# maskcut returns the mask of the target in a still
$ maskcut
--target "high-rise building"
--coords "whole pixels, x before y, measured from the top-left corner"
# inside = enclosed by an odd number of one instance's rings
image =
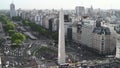
[[[77,16],[81,16],[85,15],[85,8],[82,6],[78,6],[74,9],[76,10],[76,14]]]
[[[15,6],[12,2],[10,5],[10,16],[11,18],[15,16],[16,16]]]
[[[83,23],[81,29],[80,27],[81,31],[79,33],[79,30],[77,34],[77,28],[76,26],[76,30],[74,26],[73,35],[73,40],[77,41],[79,43],[84,44],[84,47],[86,45],[90,49],[99,54],[104,55],[113,54],[113,53],[115,50],[116,42],[115,41],[113,32],[111,30],[109,24],[108,26],[106,25],[105,27],[105,23],[103,26],[101,22],[97,23],[93,20],[83,20],[84,24]],[[76,31],[74,31],[75,29]]]
[[[109,27],[105,27],[101,26],[103,27],[95,27],[93,31],[92,38],[92,43],[91,48],[97,49],[96,50],[96,52],[100,53],[98,54],[106,55],[107,54],[108,55],[113,53],[115,49],[115,41],[111,33],[111,31]]]
[[[87,14],[91,17],[92,16],[93,18],[94,14],[94,11],[92,5],[89,9],[88,7]]]
[[[64,26],[64,13],[62,9],[61,8],[59,15],[59,35],[58,48],[58,64],[63,65],[65,64],[66,57],[65,52],[65,39]]]

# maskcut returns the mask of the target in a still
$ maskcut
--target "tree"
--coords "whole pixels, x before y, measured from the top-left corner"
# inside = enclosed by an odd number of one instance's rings
[[[22,21],[23,24],[29,26],[33,31],[40,32],[38,33],[47,37],[49,37],[55,40],[58,40],[58,32],[52,32],[49,30],[41,26],[34,23],[30,21],[25,19],[25,20]]]
[[[18,16],[15,16],[11,18],[13,19],[11,20],[16,21],[21,21],[22,18]]]
[[[6,24],[11,21],[5,16],[4,15],[0,15],[0,18],[3,24]]]
[[[29,26],[29,21],[25,20],[22,20],[22,22],[25,26]]]
[[[15,26],[14,24],[9,22],[10,23],[5,24],[3,27],[6,33],[7,31],[9,34],[9,30],[14,30]]]
[[[18,32],[19,33],[14,33],[11,38],[11,42],[16,44],[17,45],[21,44],[23,40],[24,41],[26,38],[27,37],[23,34]]]
[[[51,36],[54,40],[58,40],[58,33],[57,32],[53,32],[52,34],[51,32]]]
[[[22,41],[18,39],[15,40],[16,45],[18,45],[22,43]]]
[[[13,23],[7,23],[6,27],[7,25],[7,30],[14,30],[15,26]]]
[[[15,31],[14,30],[10,30],[8,31],[9,35],[10,36],[14,35]]]

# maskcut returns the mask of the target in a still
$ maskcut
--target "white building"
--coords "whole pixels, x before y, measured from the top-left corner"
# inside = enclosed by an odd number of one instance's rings
[[[120,59],[120,34],[119,33],[120,29],[120,25],[118,24],[117,24],[115,29],[116,33],[116,56],[115,57],[119,59]]]
[[[82,24],[80,29],[77,27],[76,28],[76,29],[75,28],[74,26],[73,31],[73,40],[75,40],[75,42],[83,44],[93,50],[99,54],[104,54],[102,55],[107,54],[112,54],[115,49],[116,44],[113,32],[111,31],[109,27],[104,26],[96,27],[96,24],[94,20],[83,20],[84,24]],[[77,30],[75,32],[74,30]],[[80,30],[80,32],[78,31]]]
[[[57,31],[58,30],[59,22],[58,18],[54,18],[54,20],[52,24],[52,31]]]
[[[73,40],[75,40],[75,41],[84,43],[89,44],[89,42],[92,42],[90,41],[86,41],[89,40],[92,36],[92,32],[95,26],[94,22],[95,24],[95,21],[93,20],[86,19],[82,21],[85,23],[83,25],[82,22],[77,23],[79,24],[76,23],[73,27],[72,30],[73,28]],[[87,42],[87,43],[86,43],[86,42]]]
[[[43,26],[42,25],[42,17],[44,16],[40,15],[37,14],[37,16],[36,14],[34,18],[36,19],[34,19],[36,24]]]
[[[115,46],[116,42],[114,41],[116,41],[110,29],[111,28],[105,27],[102,26],[101,28],[95,28],[93,31],[93,32],[92,36],[93,34],[92,39],[92,47],[90,48],[96,49],[96,51],[100,54],[112,54],[114,52],[115,48],[116,44]]]
[[[20,7],[16,12],[16,16],[20,16],[18,17],[22,16],[22,11]]]
[[[81,42],[84,44],[88,45],[88,47],[90,47],[92,40],[91,41],[92,37],[92,33],[95,26],[95,21],[93,20],[84,20],[84,25],[82,25],[82,27],[81,32],[82,30],[81,37]]]
[[[76,15],[79,16],[83,16],[85,13],[85,8],[82,6],[78,6],[74,9],[76,10]]]
[[[120,60],[120,38],[116,40],[116,58],[119,58]]]
[[[15,16],[16,16],[15,6],[12,2],[10,5],[10,16],[11,18]]]
[[[93,17],[95,15],[92,5],[91,7],[87,9],[86,14],[91,17]]]

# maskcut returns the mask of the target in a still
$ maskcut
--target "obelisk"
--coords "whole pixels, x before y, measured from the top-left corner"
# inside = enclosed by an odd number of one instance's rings
[[[58,47],[58,64],[60,65],[64,65],[65,63],[66,56],[65,55],[65,35],[64,30],[65,32],[64,27],[64,14],[63,9],[61,9],[59,15],[59,34]]]

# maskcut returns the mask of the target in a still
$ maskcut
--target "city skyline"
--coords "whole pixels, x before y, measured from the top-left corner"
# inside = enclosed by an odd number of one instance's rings
[[[92,4],[93,8],[97,9],[95,8],[108,9],[120,9],[119,7],[120,5],[118,0],[13,0],[15,1],[11,0],[1,0],[0,5],[1,6],[0,9],[7,9],[11,8],[9,7],[12,2],[15,4],[17,10],[18,8],[27,9],[35,9],[33,8],[38,9],[61,9],[59,8],[68,9],[75,9],[75,6],[84,6],[85,8],[89,8]]]

